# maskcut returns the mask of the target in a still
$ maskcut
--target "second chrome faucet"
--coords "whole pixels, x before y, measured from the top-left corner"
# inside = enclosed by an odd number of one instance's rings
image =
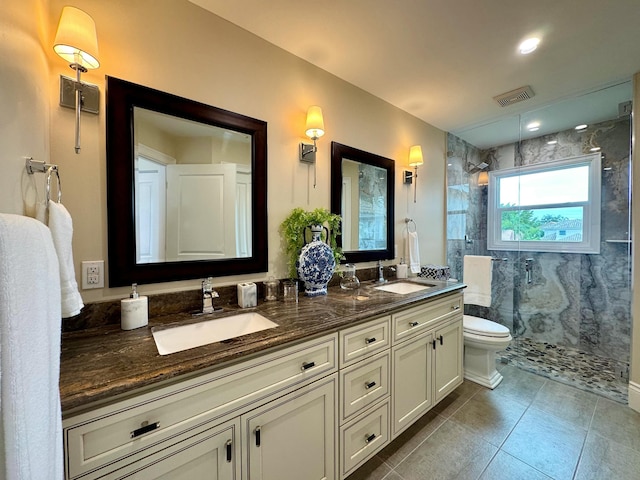
[[[220,308],[215,308],[213,304],[213,298],[219,298],[219,294],[213,288],[213,279],[210,277],[202,281],[202,314],[208,314],[212,313],[217,310],[220,310]]]

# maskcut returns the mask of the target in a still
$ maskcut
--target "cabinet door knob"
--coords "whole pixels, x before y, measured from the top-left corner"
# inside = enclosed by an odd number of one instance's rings
[[[375,434],[371,434],[369,435],[365,435],[365,441],[367,444],[373,441],[376,437],[376,435]]]
[[[152,431],[160,427],[160,423],[158,422],[150,423],[146,422],[143,422],[140,428],[137,429],[131,432],[131,438],[135,438],[142,435]]]
[[[374,380],[373,382],[365,383],[365,389],[369,389],[374,387],[376,384],[376,383]]]
[[[315,362],[306,362],[302,364],[301,370],[304,371],[315,366]]]
[[[226,460],[227,462],[231,462],[232,460],[232,441],[230,440],[228,440],[225,445],[226,449]]]
[[[453,305],[452,308],[453,311],[458,310],[460,309],[460,305]]]
[[[261,427],[259,426],[257,426],[254,431],[255,435],[256,447],[260,447],[261,445]]]
[[[370,337],[372,338],[365,338],[365,343],[368,344],[372,343],[376,341],[376,338],[374,337]]]
[[[419,325],[419,322],[415,321],[411,322],[409,322],[409,324],[411,327],[415,327]]]

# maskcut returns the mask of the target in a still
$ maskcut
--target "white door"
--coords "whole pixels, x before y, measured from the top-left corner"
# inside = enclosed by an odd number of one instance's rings
[[[247,414],[242,416],[243,434],[243,457],[246,475],[245,480],[333,480],[336,475],[336,434],[337,426],[336,403],[337,380],[335,374],[325,379],[321,380],[267,404]]]
[[[252,254],[251,246],[252,248],[252,198],[251,194],[252,190],[252,177],[250,169],[247,171],[243,171],[244,166],[238,166],[236,189],[236,252],[238,257],[250,257]]]
[[[152,263],[165,261],[165,233],[166,203],[165,198],[166,166],[143,157],[137,157],[134,173],[136,248],[136,263]]]
[[[217,259],[237,257],[236,250],[236,210],[235,206],[236,190],[236,164],[205,165],[167,165],[167,261]]]

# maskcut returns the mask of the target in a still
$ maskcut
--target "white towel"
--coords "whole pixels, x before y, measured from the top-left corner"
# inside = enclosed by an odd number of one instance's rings
[[[48,479],[63,479],[63,445],[59,389],[61,317],[58,261],[49,229],[36,220],[18,215],[0,214],[0,478],[25,480]]]
[[[490,307],[491,303],[492,262],[491,256],[481,256],[465,255],[463,259],[463,280],[467,287],[464,291],[464,303]]]
[[[406,250],[410,269],[411,273],[417,274],[420,273],[419,243],[418,238],[417,232],[408,232],[407,239],[407,245]]]
[[[61,203],[49,202],[49,226],[59,261],[62,314],[62,318],[68,318],[79,314],[84,305],[76,282],[74,264],[73,264],[72,241],[73,230],[72,219],[68,211]]]

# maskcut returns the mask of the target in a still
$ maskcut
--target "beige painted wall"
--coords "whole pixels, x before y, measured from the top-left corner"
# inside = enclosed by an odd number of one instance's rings
[[[49,42],[47,0],[10,0],[3,3],[0,18],[0,86],[0,213],[32,214],[37,196],[44,193],[43,174],[38,178],[26,174],[24,157],[32,157],[37,160],[48,161],[49,145],[49,88],[47,80],[49,76],[48,59],[43,46]]]
[[[81,261],[107,259],[104,85],[104,76],[109,75],[268,121],[268,145],[269,273],[215,279],[218,285],[250,280],[261,281],[269,275],[287,276],[278,227],[293,207],[313,208],[330,206],[330,144],[332,140],[394,159],[398,162],[396,178],[396,241],[400,252],[405,216],[416,219],[421,237],[422,262],[444,262],[444,180],[445,133],[184,0],[117,0],[106,2],[99,0],[76,0],[73,4],[87,12],[95,19],[100,49],[101,67],[84,75],[83,80],[100,85],[102,93],[102,110],[99,116],[82,115],[82,152],[77,156],[73,150],[73,111],[57,106],[58,74],[68,74],[69,67],[51,51],[47,50],[50,64],[51,140],[51,158],[60,165],[65,188],[64,202],[74,218],[74,254],[77,272]],[[327,134],[319,142],[317,188],[312,187],[312,171],[297,159],[298,143],[303,140],[306,108],[314,103],[323,106]],[[418,204],[413,203],[412,191],[401,184],[402,167],[406,166],[409,147],[414,144],[422,144],[425,160],[418,183]],[[198,280],[157,285],[142,285],[141,292],[148,293],[193,288],[199,284]],[[81,291],[86,302],[123,296],[127,288]],[[59,14],[66,1],[51,0],[49,27],[52,31],[47,44],[52,43]]]

